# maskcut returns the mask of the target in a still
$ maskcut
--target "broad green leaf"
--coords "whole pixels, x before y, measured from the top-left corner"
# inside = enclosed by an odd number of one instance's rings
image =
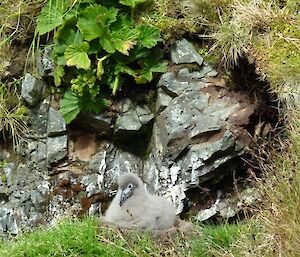
[[[134,29],[133,23],[131,19],[125,15],[120,15],[117,20],[111,27],[111,32],[115,47],[119,52],[125,55],[129,56],[129,51],[137,44],[137,40],[140,32],[135,28]]]
[[[140,71],[140,75],[135,78],[136,83],[139,84],[144,84],[151,81],[153,78],[153,73],[162,73],[167,71],[167,63],[165,62],[161,63],[157,63],[151,66],[146,66]]]
[[[75,93],[71,91],[67,91],[64,95],[60,102],[60,111],[62,114],[65,120],[66,124],[68,124],[72,121],[77,117],[81,110],[81,108],[80,101],[78,97]]]
[[[57,27],[63,24],[64,18],[63,20],[64,15],[68,8],[68,6],[67,1],[56,0],[52,0],[47,2],[47,3],[43,8],[40,14],[37,19],[36,34],[37,32],[40,36],[41,35],[45,34],[51,31]]]
[[[78,20],[78,21],[77,25],[80,30],[82,33],[85,40],[90,41],[97,38],[101,38],[106,31],[109,27],[109,25],[116,20],[118,10],[114,8],[107,9],[106,7],[98,5],[93,5],[91,6],[86,8],[86,9]]]
[[[115,51],[115,47],[114,45],[112,36],[111,36],[109,31],[108,29],[104,29],[102,33],[102,35],[99,40],[100,43],[104,50],[108,52],[109,53],[114,53]]]
[[[138,5],[146,2],[148,0],[121,0],[118,2],[124,5],[129,6],[133,8],[134,8]]]
[[[56,32],[54,37],[55,41],[55,47],[57,48],[61,48],[61,49],[60,53],[64,53],[65,49],[66,46],[71,45],[75,45],[79,44],[83,42],[83,37],[81,33],[78,29],[71,26],[65,26],[61,29],[60,29]]]
[[[85,69],[89,69],[91,65],[91,62],[88,56],[87,52],[89,48],[89,46],[87,42],[83,42],[79,45],[71,45],[68,47],[67,47],[65,52],[66,64],[69,66],[75,66],[80,69],[80,68]]]
[[[100,113],[109,103],[106,99],[98,98],[92,100],[89,95],[80,97],[75,93],[71,91],[67,91],[64,95],[60,102],[60,111],[62,114],[65,120],[66,124],[70,123],[77,117],[80,112],[89,112]]]
[[[141,45],[147,48],[151,48],[155,46],[159,41],[163,41],[162,40],[160,36],[160,30],[157,28],[150,26],[144,25],[142,25],[138,27],[139,33],[140,31],[139,35],[138,40]]]
[[[58,30],[55,34],[55,38],[53,51],[55,63],[59,65],[64,65],[66,64],[66,60],[64,55],[66,48],[70,45],[74,45],[81,44],[83,40],[82,36],[79,30],[76,30],[72,27],[67,26],[63,28]]]

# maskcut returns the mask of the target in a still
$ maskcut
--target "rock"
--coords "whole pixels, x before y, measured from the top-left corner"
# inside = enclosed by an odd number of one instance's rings
[[[47,180],[47,171],[42,172],[35,167],[23,164],[19,164],[17,168],[15,168],[15,164],[9,163],[4,169],[6,179],[0,186],[1,195],[0,218],[0,222],[3,232],[11,234],[17,234],[21,227],[28,228],[40,222],[42,215],[47,209],[50,192],[50,184]]]
[[[149,108],[146,106],[135,106],[131,100],[127,99],[121,103],[121,111],[118,117],[117,118],[115,125],[115,134],[120,132],[123,131],[137,131],[141,129],[143,125],[147,124],[152,120],[154,116],[151,112]]]
[[[29,109],[29,117],[28,124],[30,128],[31,133],[35,136],[37,136],[41,138],[46,138],[47,136],[48,119],[49,103],[49,99],[45,99],[43,102],[38,105],[34,107]]]
[[[127,172],[131,172],[139,174],[142,169],[142,160],[138,157],[130,153],[117,148],[112,145],[107,149],[101,151],[94,156],[90,162],[89,168],[89,172],[93,174],[97,173],[97,179],[90,180],[90,176],[84,179],[92,182],[89,183],[82,181],[83,184],[88,185],[92,188],[97,188],[97,193],[104,192],[111,196],[116,188],[114,187],[120,174]]]
[[[46,142],[47,148],[47,159],[48,163],[52,163],[57,162],[61,160],[67,156],[67,145],[68,139],[66,135],[62,135],[64,136],[55,137],[51,137],[47,138],[47,144]]]
[[[40,51],[37,57],[37,66],[40,76],[45,76],[45,75],[49,76],[53,76],[54,70],[54,63],[51,57],[52,47],[48,46],[46,47]]]
[[[210,66],[208,64],[204,63],[204,64],[199,71],[195,71],[191,72],[186,68],[181,69],[178,73],[178,77],[177,75],[178,80],[183,81],[188,81],[188,82],[201,80],[203,78],[206,76],[213,76],[211,77],[217,76],[218,73]]]
[[[18,151],[28,158],[33,162],[41,167],[46,168],[50,163],[57,162],[62,159],[67,155],[67,144],[66,125],[64,120],[60,112],[56,110],[49,106],[50,99],[45,99],[42,103],[30,109],[29,113],[30,113],[28,122],[30,129],[30,134],[27,135],[27,139],[25,143],[21,145]]]
[[[17,235],[19,230],[17,224],[15,215],[13,209],[8,208],[4,207],[0,207],[0,223],[2,231],[3,232],[9,233],[15,235]]]
[[[242,210],[245,210],[245,208],[250,208],[252,207],[261,200],[261,195],[258,189],[249,187],[243,190],[237,195],[222,199],[220,199],[220,194],[214,204],[209,208],[202,210],[197,214],[196,219],[201,222],[209,219],[215,216],[219,216],[226,220],[235,216]]]
[[[142,156],[146,154],[149,140],[150,140],[154,116],[150,110],[146,105],[141,106],[139,105],[135,105],[131,100],[127,99],[121,103],[121,109],[120,113],[117,118],[115,124],[115,128],[113,138],[114,144],[121,148],[125,150],[133,153],[137,155]]]
[[[177,64],[192,63],[196,62],[197,63],[201,66],[203,62],[203,59],[200,55],[196,50],[192,44],[185,39],[181,39],[183,40],[176,41],[171,51],[171,60],[175,63]]]
[[[144,181],[148,184],[149,190],[153,193],[161,194],[173,200],[177,208],[178,214],[182,211],[187,200],[185,192],[189,189],[196,187],[207,181],[216,182],[235,170],[239,164],[238,159],[243,153],[243,143],[237,140],[243,132],[240,124],[248,121],[254,110],[246,94],[242,96],[238,93],[233,93],[225,88],[215,85],[212,79],[210,82],[197,78],[185,69],[176,73],[167,73],[162,76],[159,82],[159,87],[173,99],[168,104],[157,116],[154,125],[151,143],[153,147],[148,159],[144,162],[143,175]],[[206,74],[214,71],[207,67]],[[239,121],[234,120],[237,116]],[[240,115],[242,112],[246,116]]]
[[[176,97],[188,91],[195,91],[199,90],[204,87],[208,85],[202,81],[198,79],[194,79],[193,74],[194,73],[189,73],[187,69],[183,69],[179,71],[180,73],[181,71],[181,76],[179,76],[179,73],[176,76],[175,72],[169,72],[165,74],[162,75],[158,84],[159,88],[161,89],[172,98]],[[184,71],[185,75],[182,75]]]
[[[54,109],[51,106],[48,111],[47,131],[48,136],[52,136],[50,137],[56,136],[60,136],[66,134],[66,125],[64,119],[62,115],[59,111]]]
[[[46,139],[41,139],[39,140],[32,140],[28,141],[27,150],[28,156],[29,156],[31,161],[44,167],[46,167],[47,148]]]
[[[95,132],[99,134],[100,135],[108,135],[112,134],[112,117],[108,117],[108,116],[102,113],[100,114],[93,114],[83,113],[85,114],[80,114],[76,120],[76,125],[81,128],[85,130],[91,130],[91,132]]]
[[[11,163],[7,163],[4,167],[3,169],[5,176],[6,183],[9,187],[12,183],[12,177],[14,172],[16,168],[16,164],[12,162],[9,162]]]
[[[160,88],[159,87],[158,92],[156,104],[156,111],[158,112],[162,112],[168,105],[172,99],[172,97],[168,95],[165,91]]]
[[[22,83],[21,94],[21,95],[24,99],[28,105],[33,106],[37,104],[43,97],[44,90],[45,88],[45,84],[40,80],[39,80],[30,74],[27,73]]]
[[[179,95],[183,92],[188,89],[189,83],[186,81],[181,81],[177,79],[176,79],[175,75],[176,76],[174,72],[169,72],[167,73],[162,75],[158,84],[159,88],[160,88],[170,96],[173,97],[175,97]]]

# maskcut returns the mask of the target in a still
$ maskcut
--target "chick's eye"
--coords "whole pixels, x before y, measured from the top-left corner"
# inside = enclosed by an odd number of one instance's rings
[[[129,184],[128,187],[130,189],[133,187],[132,184]]]

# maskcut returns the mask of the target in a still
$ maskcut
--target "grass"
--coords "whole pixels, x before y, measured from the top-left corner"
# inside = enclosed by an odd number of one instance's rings
[[[154,0],[154,9],[141,17],[141,21],[158,26],[163,32],[165,42],[171,42],[183,35],[201,33],[203,38],[208,39],[213,43],[209,53],[220,56],[221,64],[228,70],[239,63],[240,57],[255,61],[258,73],[270,82],[271,90],[277,93],[282,106],[281,114],[285,116],[286,138],[280,142],[278,149],[268,153],[269,157],[262,165],[264,172],[264,177],[256,182],[263,196],[264,201],[254,217],[248,219],[246,224],[212,226],[208,225],[199,227],[202,236],[183,238],[179,237],[163,244],[152,239],[150,235],[142,235],[135,233],[128,235],[108,229],[97,230],[97,220],[92,218],[81,221],[64,221],[56,227],[47,230],[41,229],[29,234],[25,234],[8,243],[3,243],[0,247],[0,256],[150,256],[163,256],[163,252],[168,252],[172,256],[300,256],[300,242],[299,238],[300,228],[300,164],[299,160],[300,150],[300,56],[299,1],[293,0],[280,1],[228,0],[216,1],[193,0],[175,1]],[[25,41],[34,24],[29,9],[37,10],[39,6],[30,5],[31,1],[23,0],[12,6],[13,0],[4,0],[0,9],[0,43],[0,66],[0,77],[6,73],[11,54],[11,44],[14,40]],[[4,124],[3,119],[10,116],[0,109],[3,114],[0,124]],[[14,114],[18,108],[5,108]],[[6,126],[14,128],[14,123],[8,122]]]
[[[27,113],[27,108],[23,106],[21,102],[21,98],[18,93],[18,91],[20,80],[17,80],[12,83],[6,84],[0,82],[0,132],[2,137],[3,135],[5,140],[7,135],[12,141],[14,148],[18,145],[23,138],[23,134],[27,132],[28,130],[27,126],[25,122]]]
[[[41,228],[31,233],[21,235],[11,242],[3,242],[0,246],[0,256],[20,257],[55,256],[77,256],[145,256],[214,256],[214,253],[221,248],[228,248],[234,240],[234,238],[238,238],[242,225],[232,224],[227,224],[219,226],[208,225],[199,227],[199,233],[192,236],[185,236],[178,234],[177,236],[161,238],[155,238],[148,233],[129,232],[125,233],[115,229],[105,228],[98,229],[98,219],[94,217],[81,220],[64,220],[55,227],[48,229]]]

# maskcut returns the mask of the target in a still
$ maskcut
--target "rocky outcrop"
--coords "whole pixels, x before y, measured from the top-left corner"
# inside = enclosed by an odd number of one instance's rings
[[[7,164],[1,173],[0,194],[0,231],[16,234],[24,227],[29,228],[36,224],[51,223],[66,215],[95,214],[101,213],[116,191],[116,180],[121,173],[131,171],[142,177],[148,189],[152,193],[163,195],[174,202],[179,213],[192,206],[188,191],[200,187],[205,183],[215,184],[224,177],[238,169],[240,157],[244,152],[244,148],[249,142],[248,133],[245,128],[249,123],[249,118],[253,113],[255,108],[246,93],[230,91],[214,69],[204,62],[191,43],[183,40],[176,42],[171,53],[173,62],[181,65],[162,75],[158,83],[156,103],[149,106],[128,98],[122,100],[117,104],[117,115],[98,114],[100,115],[85,114],[78,117],[76,126],[84,132],[68,142],[70,137],[67,133],[66,125],[59,111],[54,108],[49,98],[41,102],[42,96],[34,94],[39,90],[39,82],[29,81],[29,74],[24,81],[24,98],[30,107],[28,123],[30,130],[18,151],[22,157],[21,161]],[[200,221],[225,211],[221,204],[227,201],[220,198],[203,214],[197,212],[196,216]],[[193,71],[181,66],[186,63],[193,63]],[[92,147],[85,149],[87,142],[93,142]],[[25,86],[30,82],[31,86]]]

